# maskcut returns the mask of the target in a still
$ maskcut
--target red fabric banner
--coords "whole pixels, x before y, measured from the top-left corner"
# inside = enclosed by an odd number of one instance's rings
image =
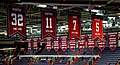
[[[56,16],[57,18],[56,13],[57,13],[56,10],[51,10],[43,9],[42,12],[42,38],[48,35],[50,35],[55,38],[56,38]]]
[[[92,35],[90,34],[88,34],[88,40],[87,45],[90,50],[93,50],[95,46],[95,42],[92,38]]]
[[[76,47],[76,40],[77,39],[73,38],[69,40],[69,47],[73,52]]]
[[[111,32],[109,33],[108,34],[108,46],[112,49],[110,50],[114,50],[117,46],[118,48],[118,32]]]
[[[64,52],[68,47],[68,39],[67,41],[68,37],[66,36],[61,36],[61,48]]]
[[[60,47],[61,43],[60,45],[60,37],[57,37],[53,42],[53,47],[56,52]]]
[[[10,37],[17,34],[22,35],[24,37],[26,37],[26,11],[24,6],[19,6],[21,5],[17,6],[19,5],[8,5],[8,31],[9,37]]]
[[[106,45],[106,33],[103,33],[103,40],[101,41],[102,40],[97,40],[98,48],[102,51],[103,51]]]
[[[28,51],[32,50],[31,49],[31,39],[29,38],[25,40],[27,41],[25,42],[28,42]]]
[[[69,13],[68,18],[69,23],[68,21],[69,33],[69,38],[75,37],[80,38],[81,33],[80,20],[80,15],[79,15],[75,13]]]
[[[81,35],[81,40],[78,40],[78,47],[81,51],[85,48],[86,44],[86,35]]]
[[[53,42],[52,41],[52,37],[46,37],[46,44],[47,42],[46,48],[49,52],[50,51],[52,47]]]
[[[92,21],[92,38],[94,39],[98,38],[102,40],[103,38],[103,34],[102,21],[101,19],[93,18]]]
[[[38,44],[38,39],[37,38],[33,38],[33,47],[31,48],[36,49],[38,49],[37,42]]]

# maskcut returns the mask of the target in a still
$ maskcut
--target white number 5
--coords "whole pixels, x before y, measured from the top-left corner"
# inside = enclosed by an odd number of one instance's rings
[[[96,32],[99,32],[99,23],[96,23]]]

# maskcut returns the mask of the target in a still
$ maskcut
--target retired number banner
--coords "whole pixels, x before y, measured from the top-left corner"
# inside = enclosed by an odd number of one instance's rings
[[[68,47],[68,37],[66,36],[61,36],[61,48],[64,52]]]
[[[108,45],[113,51],[118,45],[118,32],[112,32],[108,33]]]
[[[92,38],[94,39],[98,38],[102,40],[103,36],[103,31],[102,24],[102,20],[98,17],[100,16],[94,16],[96,17],[92,17]]]
[[[8,33],[9,37],[10,37],[16,34],[19,34],[25,37],[26,37],[26,11],[24,6],[16,5],[8,5]]]
[[[75,13],[69,13],[68,18],[69,23],[68,21],[69,33],[69,38],[75,37],[80,38],[81,33],[80,20],[80,15]]]
[[[50,35],[55,38],[56,38],[56,15],[57,11],[56,10],[52,10],[44,9],[42,11],[42,38],[48,36],[46,35]]]

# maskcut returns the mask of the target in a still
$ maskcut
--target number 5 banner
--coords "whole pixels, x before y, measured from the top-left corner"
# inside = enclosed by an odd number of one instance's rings
[[[26,37],[26,12],[25,14],[26,11],[24,6],[12,5],[8,5],[8,29],[9,37],[15,35],[17,33],[25,37]]]
[[[103,30],[102,25],[102,21],[99,16],[94,16],[96,17],[92,17],[92,38],[95,39],[98,37],[98,38],[102,40],[103,36]]]
[[[69,38],[75,37],[80,38],[81,32],[80,28],[81,30],[80,24],[80,15],[75,13],[69,13],[68,18],[69,23],[68,21],[69,33]]]
[[[42,11],[42,38],[48,35],[48,34],[55,38],[56,38],[56,12],[58,11],[54,10],[50,10],[44,9]]]

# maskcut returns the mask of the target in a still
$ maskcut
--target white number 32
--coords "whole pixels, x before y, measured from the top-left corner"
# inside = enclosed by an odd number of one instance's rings
[[[22,14],[18,14],[18,16],[16,13],[12,13],[11,15],[13,18],[12,25],[18,26],[16,25],[20,26],[23,26],[23,15]]]

